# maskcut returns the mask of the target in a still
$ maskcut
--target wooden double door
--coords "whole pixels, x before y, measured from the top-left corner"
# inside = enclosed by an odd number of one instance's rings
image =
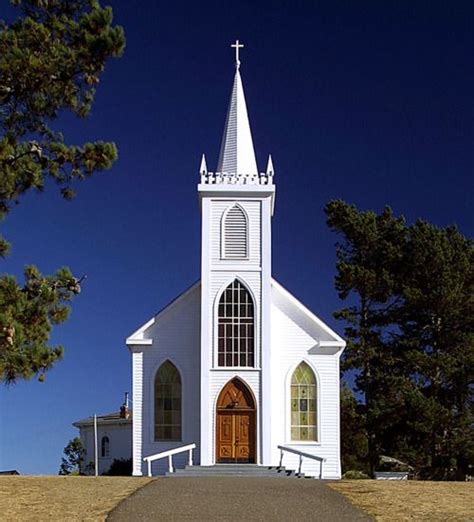
[[[252,393],[242,381],[236,378],[229,382],[224,388],[219,396],[217,405],[216,428],[216,462],[221,463],[255,463],[255,441],[256,437],[255,404]]]

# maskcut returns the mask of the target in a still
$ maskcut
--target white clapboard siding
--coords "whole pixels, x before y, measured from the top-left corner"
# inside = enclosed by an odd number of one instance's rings
[[[276,436],[273,451],[274,459],[279,458],[278,445],[283,445],[327,459],[323,464],[323,478],[331,479],[340,478],[339,439],[339,359],[337,354],[325,353],[312,353],[317,341],[291,319],[276,305],[272,304],[272,350],[279,363],[275,367],[275,382],[282,384],[275,387],[272,408],[274,422],[272,428]],[[315,372],[317,382],[318,434],[318,441],[313,444],[290,441],[290,392],[291,374],[299,363],[305,360]],[[302,472],[308,475],[318,477],[320,469],[317,461],[304,459]],[[299,457],[285,452],[283,465],[289,469],[298,469]]]
[[[200,432],[199,424],[200,412],[200,377],[198,369],[200,365],[200,285],[195,285],[191,291],[187,293],[184,299],[178,299],[160,314],[155,322],[145,331],[145,338],[153,339],[152,346],[143,347],[143,407],[142,458],[151,455],[190,443],[197,443],[197,448],[194,452],[194,463],[199,464],[199,454]],[[154,383],[156,372],[162,363],[169,359],[176,366],[180,373],[182,384],[182,441],[156,442],[154,438]],[[166,471],[167,459],[153,462],[152,470],[155,475]],[[179,468],[183,466],[188,454],[176,456],[173,460]],[[146,466],[142,463],[144,471]]]

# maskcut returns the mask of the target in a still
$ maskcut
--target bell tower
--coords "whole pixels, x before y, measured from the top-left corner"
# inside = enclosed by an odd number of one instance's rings
[[[209,172],[204,154],[201,163],[198,190],[202,219],[201,268],[201,412],[201,436],[200,465],[211,465],[219,461],[217,437],[217,399],[226,384],[236,377],[246,384],[255,397],[256,409],[254,442],[255,452],[254,463],[271,465],[271,423],[272,371],[270,313],[271,303],[271,219],[274,207],[275,195],[273,164],[269,155],[266,173],[258,171],[240,71],[239,49],[244,46],[237,41],[233,46],[236,50],[236,69],[216,172]]]

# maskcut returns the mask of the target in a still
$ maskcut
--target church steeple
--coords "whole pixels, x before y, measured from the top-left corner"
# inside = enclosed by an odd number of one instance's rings
[[[218,164],[217,168],[217,172],[237,174],[250,174],[254,175],[258,173],[255,155],[243,87],[239,69],[240,62],[237,60],[237,65],[223,136]]]
[[[224,187],[232,185],[233,189],[246,191],[246,186],[273,185],[273,167],[271,159],[266,173],[258,171],[244,92],[240,72],[239,49],[244,46],[237,41],[231,47],[236,48],[236,71],[226,119],[224,131],[217,168],[215,172],[208,172],[205,163],[201,162],[200,174],[202,179],[199,188],[201,196],[204,190],[208,191],[210,185],[220,191],[229,190]],[[272,188],[272,211],[274,200],[274,188]]]
[[[274,397],[272,378],[261,379],[261,375],[272,375],[271,346],[271,226],[276,191],[273,165],[270,157],[266,172],[258,171],[240,72],[239,48],[243,47],[237,40],[233,46],[236,50],[236,71],[225,126],[221,150],[216,172],[208,172],[205,162],[201,163],[198,191],[202,218],[201,279],[201,440],[201,465],[211,465],[226,457],[214,449],[214,435],[217,421],[213,413],[214,404],[210,399],[214,389],[222,388],[221,380],[227,378],[225,373],[210,370],[232,369],[243,380],[250,378],[261,396]],[[272,461],[271,448],[276,447],[272,442],[271,409],[268,404],[261,407],[261,452],[254,461],[266,465]],[[254,322],[245,324],[244,329],[222,327],[225,322],[219,321],[222,299],[226,299],[224,310],[243,310]],[[238,297],[239,306],[231,307],[230,291],[237,296],[249,295],[253,305],[252,312],[243,297]],[[229,345],[233,330],[239,332]],[[255,449],[260,444],[255,438]],[[229,451],[236,452],[234,445]],[[244,367],[245,373],[239,373]]]

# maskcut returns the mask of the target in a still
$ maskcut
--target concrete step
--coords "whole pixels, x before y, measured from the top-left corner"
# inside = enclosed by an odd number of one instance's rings
[[[171,477],[225,477],[229,476],[279,478],[304,478],[304,474],[298,475],[295,471],[284,468],[260,466],[253,464],[240,465],[238,464],[220,464],[213,466],[187,466],[182,469],[178,469],[173,473],[166,472],[166,476]]]

